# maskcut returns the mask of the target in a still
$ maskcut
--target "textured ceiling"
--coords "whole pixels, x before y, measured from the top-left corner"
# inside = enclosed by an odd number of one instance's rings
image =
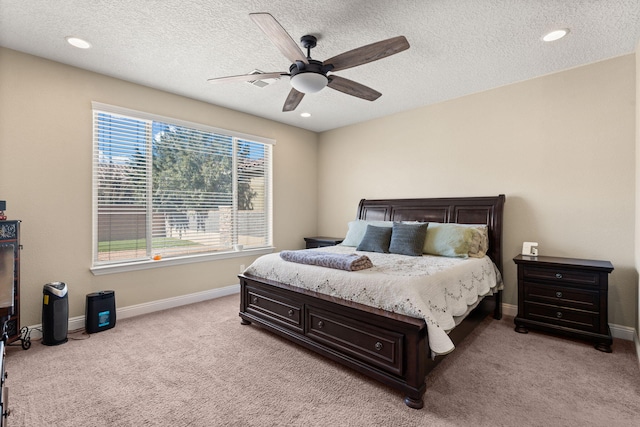
[[[640,37],[640,0],[323,0],[270,1],[254,0],[0,0],[0,45],[85,69],[315,131],[323,131],[442,101],[633,52]],[[323,60],[360,46],[399,35],[405,35],[411,46],[409,50],[381,60],[335,73],[380,91],[384,95],[373,103],[326,88],[316,94],[307,94],[295,112],[282,113],[282,106],[290,88],[287,76],[262,89],[245,82],[214,85],[206,82],[209,78],[248,73],[255,69],[267,72],[288,70],[290,64],[249,18],[250,12],[270,12],[297,42],[305,33],[315,35],[320,40],[311,55],[314,59]],[[545,32],[562,27],[572,29],[568,37],[553,43],[543,43],[540,39]],[[88,50],[75,49],[64,41],[70,35],[86,39],[94,46]],[[301,118],[299,112],[312,113],[311,118]]]

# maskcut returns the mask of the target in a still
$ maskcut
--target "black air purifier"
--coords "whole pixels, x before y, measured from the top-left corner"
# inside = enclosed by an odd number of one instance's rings
[[[43,292],[42,325],[42,343],[49,346],[61,344],[67,342],[68,324],[68,296],[66,283],[60,282],[53,282],[44,285]]]
[[[86,296],[85,319],[85,327],[86,333],[94,333],[109,329],[114,327],[116,322],[116,316],[115,295],[113,290],[106,290],[88,294]]]

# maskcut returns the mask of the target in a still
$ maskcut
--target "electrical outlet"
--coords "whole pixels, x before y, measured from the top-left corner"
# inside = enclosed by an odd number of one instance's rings
[[[241,264],[240,267],[240,273],[243,273],[245,269],[245,265],[243,264]]]

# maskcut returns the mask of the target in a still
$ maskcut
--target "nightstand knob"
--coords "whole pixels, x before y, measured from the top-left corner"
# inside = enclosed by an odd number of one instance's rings
[[[560,273],[556,273],[555,276],[557,279],[562,279],[563,277],[564,276]]]
[[[319,321],[318,324],[318,328],[320,329],[324,327],[324,323],[323,321]]]
[[[558,298],[562,298],[563,296],[562,292],[556,292],[556,297]]]
[[[557,318],[562,318],[563,316],[562,312],[557,312],[556,315]]]
[[[288,312],[289,317],[293,317],[294,313],[294,310],[292,309],[291,308]]]
[[[376,350],[379,351],[383,348],[383,344],[380,342],[376,342],[375,347]]]

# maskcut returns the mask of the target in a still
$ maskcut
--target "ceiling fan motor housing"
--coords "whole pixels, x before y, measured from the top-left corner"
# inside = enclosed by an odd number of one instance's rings
[[[298,61],[290,66],[289,70],[291,75],[290,82],[293,87],[300,92],[305,93],[314,93],[319,91],[327,85],[328,81],[326,74],[329,70],[320,61],[309,59],[309,63],[305,65],[302,61]]]

